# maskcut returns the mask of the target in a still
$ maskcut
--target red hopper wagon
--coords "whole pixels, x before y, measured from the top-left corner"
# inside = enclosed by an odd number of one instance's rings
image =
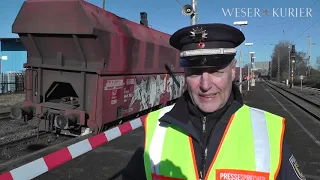
[[[183,71],[179,66],[179,51],[173,48],[169,44],[170,35],[150,28],[145,25],[132,22],[102,9],[82,0],[29,0],[24,3],[13,24],[13,32],[18,34],[28,53],[27,62],[24,66],[26,70],[26,99],[22,108],[16,107],[12,109],[12,117],[16,119],[22,119],[26,121],[35,118],[40,120],[40,130],[78,136],[88,131],[95,134],[105,130],[115,123],[119,123],[171,103],[179,97],[184,91],[185,87]],[[146,18],[141,21],[147,22]]]

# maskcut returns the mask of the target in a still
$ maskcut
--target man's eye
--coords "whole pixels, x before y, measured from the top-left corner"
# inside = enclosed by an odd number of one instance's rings
[[[214,74],[221,74],[225,72],[223,71],[210,71],[207,73]]]

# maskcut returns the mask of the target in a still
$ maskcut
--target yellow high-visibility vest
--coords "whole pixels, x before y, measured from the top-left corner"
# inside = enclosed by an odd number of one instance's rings
[[[204,179],[209,180],[244,180],[248,179],[257,180],[275,180],[279,171],[281,163],[282,145],[283,137],[285,126],[285,119],[279,116],[254,108],[243,105],[231,118],[228,124],[213,160]],[[147,117],[145,123],[145,145],[144,160],[146,176],[148,180],[171,180],[177,179],[199,180],[198,172],[191,137],[187,135],[184,131],[175,126],[166,124],[159,124],[159,120],[163,115],[171,110],[173,106],[172,105],[150,113]]]

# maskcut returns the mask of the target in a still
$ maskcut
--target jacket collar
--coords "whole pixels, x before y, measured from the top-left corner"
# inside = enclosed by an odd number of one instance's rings
[[[191,116],[196,117],[201,120],[203,116],[207,116],[208,119],[212,118],[216,118],[223,123],[228,123],[231,116],[234,113],[243,105],[243,100],[242,95],[239,90],[237,86],[233,83],[231,92],[230,97],[225,106],[213,113],[208,114],[204,113],[192,103],[188,92],[186,90],[183,94],[176,102],[172,110],[167,113],[159,119],[160,123],[173,124],[171,125],[177,126],[185,131],[195,138],[199,139],[198,135],[196,134],[196,130],[191,120]],[[189,113],[183,113],[187,111]]]

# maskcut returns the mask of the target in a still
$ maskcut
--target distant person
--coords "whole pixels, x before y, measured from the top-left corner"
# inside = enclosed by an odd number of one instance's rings
[[[175,104],[149,114],[146,120],[145,129],[144,145],[137,149],[131,160],[123,172],[123,179],[138,180],[164,179],[215,180],[301,180],[305,178],[298,168],[297,162],[286,143],[284,136],[285,128],[285,118],[245,105],[238,87],[234,84],[236,64],[235,56],[237,47],[244,42],[245,38],[242,32],[236,28],[225,24],[200,24],[183,28],[174,33],[170,40],[170,44],[181,51],[181,65],[185,70],[185,76],[188,90],[179,98]]]

